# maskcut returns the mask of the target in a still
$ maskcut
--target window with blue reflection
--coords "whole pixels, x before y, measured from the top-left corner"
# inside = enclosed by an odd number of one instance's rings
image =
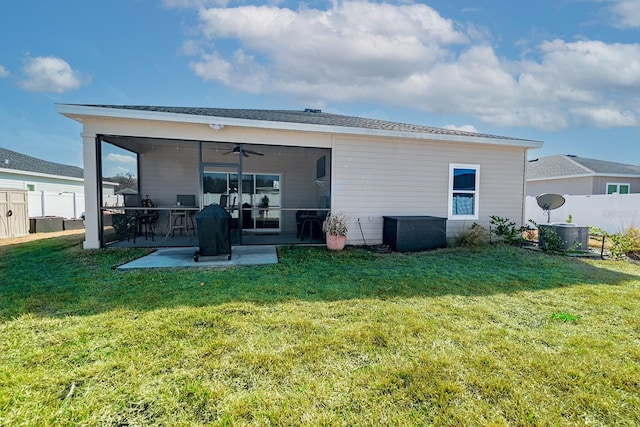
[[[469,218],[477,218],[477,196],[478,174],[479,166],[451,165],[450,169],[451,173],[450,204],[450,217],[457,217],[466,219]]]

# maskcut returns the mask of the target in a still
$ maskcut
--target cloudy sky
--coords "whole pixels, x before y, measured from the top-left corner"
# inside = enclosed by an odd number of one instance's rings
[[[291,109],[318,108],[330,112],[441,127],[448,127],[545,141],[544,148],[531,151],[530,158],[561,153],[640,165],[640,0],[543,0],[524,2],[510,0],[356,1],[259,2],[226,0],[72,0],[50,1],[20,0],[0,6],[0,146],[51,161],[82,166],[80,124],[55,113],[54,103],[119,104]],[[125,158],[112,157],[124,172],[130,165]]]

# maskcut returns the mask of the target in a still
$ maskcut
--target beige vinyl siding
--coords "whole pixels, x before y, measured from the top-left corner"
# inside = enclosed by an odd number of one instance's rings
[[[196,200],[200,199],[197,194],[199,186],[199,163],[198,144],[194,142],[186,142],[180,141],[174,148],[164,147],[160,148],[148,147],[140,152],[139,163],[140,174],[139,179],[141,196],[149,195],[155,204],[167,206],[175,205],[177,194],[196,194]]]
[[[551,179],[536,181],[528,181],[527,186],[527,195],[534,196],[546,193],[551,193],[563,195],[589,195],[593,194],[594,183],[592,176],[584,176],[586,177],[581,177],[557,179]]]
[[[607,183],[622,183],[630,185],[629,192],[632,193],[640,193],[640,178],[625,177],[607,176],[609,177],[601,176],[599,177],[595,177],[593,181],[593,194],[607,194]]]
[[[210,128],[208,124],[198,123],[185,123],[127,119],[118,119],[96,118],[91,117],[84,124],[84,132],[107,135],[123,135],[138,137],[183,140],[238,143],[307,147],[314,147],[331,148],[331,139],[329,134],[310,132],[260,129],[232,126],[226,126],[222,129],[217,131]]]
[[[396,140],[369,140],[362,138],[337,137],[334,146],[334,188],[333,208],[347,213],[352,219],[348,239],[350,244],[362,244],[362,238],[359,228],[361,224],[367,244],[381,243],[383,216],[396,215],[427,215],[447,218],[448,214],[449,180],[449,163],[458,163],[480,165],[479,205],[479,220],[473,221],[447,220],[447,233],[449,237],[476,222],[487,225],[491,214],[510,218],[520,224],[523,214],[523,191],[525,150],[520,148],[440,142]]]

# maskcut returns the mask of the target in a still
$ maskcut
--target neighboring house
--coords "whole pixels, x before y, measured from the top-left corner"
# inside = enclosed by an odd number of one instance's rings
[[[101,205],[97,177],[103,144],[111,144],[128,151],[137,158],[139,195],[148,195],[160,207],[176,206],[176,195],[194,195],[198,208],[217,202],[241,210],[238,219],[247,240],[239,239],[242,245],[257,236],[267,236],[272,240],[296,232],[298,213],[310,210],[325,213],[327,209],[343,212],[350,217],[347,244],[375,244],[383,242],[383,216],[433,216],[446,218],[447,235],[451,237],[475,223],[488,224],[490,214],[524,222],[524,191],[528,149],[542,147],[542,142],[325,113],[310,109],[299,111],[133,106],[56,104],[57,112],[81,123],[85,162],[86,228],[84,248],[99,248],[105,245],[102,223],[105,210]],[[242,176],[242,185],[238,185],[238,176]]]
[[[32,192],[38,191],[64,193],[84,193],[84,185],[83,168],[47,161],[6,149],[0,147],[0,188],[26,190]],[[104,182],[103,195],[113,195],[117,183]]]
[[[27,206],[27,213],[29,217],[52,216],[58,216],[66,218],[79,218],[84,211],[84,185],[83,168],[47,161],[6,149],[0,147],[0,189],[26,191],[28,201]],[[104,199],[113,194],[118,184],[113,182],[104,181],[102,187]]]
[[[527,195],[534,196],[546,193],[554,193],[564,195],[579,195],[618,194],[640,193],[640,166],[579,157],[574,155],[555,155],[531,160],[530,159],[527,170]]]
[[[33,191],[64,192],[84,192],[83,170],[79,167],[61,164],[47,161],[2,148],[0,148],[0,188],[6,188]]]

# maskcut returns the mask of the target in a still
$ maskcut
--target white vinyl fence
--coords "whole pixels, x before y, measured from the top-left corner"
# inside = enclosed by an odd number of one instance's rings
[[[612,194],[609,195],[573,196],[567,195],[563,196],[566,201],[563,206],[550,212],[551,222],[565,223],[571,214],[571,222],[577,225],[585,225],[599,228],[611,233],[622,232],[633,227],[640,227],[640,194]],[[547,223],[548,218],[543,214],[543,210],[537,205],[535,196],[526,196],[525,220],[531,219],[538,223]]]
[[[30,218],[50,216],[62,217],[68,219],[74,219],[79,218],[85,213],[85,199],[83,193],[64,192],[60,193],[56,192],[36,191],[34,192],[28,192],[28,215]],[[103,196],[105,207],[110,206],[123,206],[123,196],[119,195]]]

